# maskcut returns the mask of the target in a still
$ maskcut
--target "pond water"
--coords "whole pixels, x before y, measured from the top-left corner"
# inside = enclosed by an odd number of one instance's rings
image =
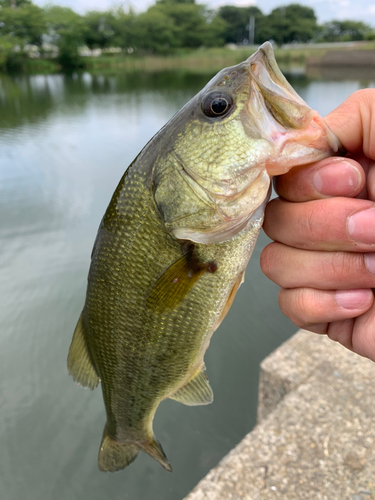
[[[229,314],[214,336],[206,356],[207,373],[215,394],[214,404],[204,407],[187,407],[169,400],[160,405],[154,423],[156,437],[161,441],[174,470],[170,475],[143,453],[128,470],[113,475],[98,472],[97,455],[105,418],[100,388],[93,392],[78,387],[66,373],[66,358],[72,334],[83,304],[91,250],[99,223],[114,189],[127,166],[151,137],[212,76],[179,71],[154,74],[130,73],[33,76],[0,79],[0,374],[1,396],[0,432],[0,498],[10,500],[100,500],[104,499],[159,500],[181,500],[194,486],[255,425],[259,362],[297,330],[279,311],[277,303],[278,288],[261,275],[258,257],[268,238],[261,234],[241,288]],[[375,78],[367,74],[362,76],[343,74],[290,77],[294,87],[310,105],[325,115],[358,88],[374,86]]]

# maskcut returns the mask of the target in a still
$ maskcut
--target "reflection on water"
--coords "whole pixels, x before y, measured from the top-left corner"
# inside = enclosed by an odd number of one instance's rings
[[[120,99],[119,105],[123,108],[126,103],[133,108],[143,102],[145,94],[157,101],[168,101],[172,111],[177,110],[181,102],[181,96],[190,96],[192,89],[199,90],[202,83],[206,81],[208,75],[196,75],[191,73],[177,72],[165,72],[156,74],[124,73],[113,76],[93,75],[86,73],[68,75],[41,75],[26,77],[19,77],[12,79],[2,76],[0,80],[0,103],[1,107],[0,128],[5,129],[26,124],[43,122],[55,113],[71,116],[76,116],[94,102],[99,104],[109,101],[113,103]]]
[[[69,77],[60,75],[0,78],[0,304],[0,381],[2,393],[0,469],[0,498],[12,500],[26,499],[87,500],[111,499],[152,500],[181,499],[210,468],[251,429],[255,422],[259,361],[296,330],[278,310],[276,287],[262,276],[259,267],[259,253],[267,238],[261,236],[242,287],[228,316],[214,337],[206,357],[207,372],[215,393],[215,403],[207,407],[190,408],[168,400],[160,406],[155,419],[155,432],[174,467],[174,474],[168,474],[151,458],[141,455],[129,470],[114,475],[99,473],[96,458],[105,416],[100,390],[92,392],[77,387],[66,374],[66,357],[73,330],[83,304],[90,254],[97,227],[112,193],[124,170],[151,137],[211,76],[180,72],[165,72],[160,74],[120,73],[102,76],[85,73]],[[290,77],[294,86],[310,105],[325,115],[352,92],[365,84],[357,78],[336,81],[323,76],[315,80],[299,75]],[[373,86],[373,79],[365,85]]]

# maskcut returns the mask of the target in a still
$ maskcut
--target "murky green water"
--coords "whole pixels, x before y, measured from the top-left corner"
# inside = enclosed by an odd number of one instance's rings
[[[83,304],[91,249],[100,219],[124,170],[148,140],[211,76],[167,72],[153,75],[119,73],[112,76],[92,76],[85,74],[66,77],[59,75],[10,78],[0,77],[0,373],[1,395],[0,431],[0,498],[5,500],[100,500],[104,499],[159,500],[179,500],[255,425],[259,362],[294,332],[296,328],[278,311],[276,287],[261,275],[258,254],[267,241],[261,236],[246,275],[246,279],[227,318],[214,336],[206,358],[207,372],[215,393],[215,403],[206,407],[185,407],[173,401],[162,402],[155,419],[155,432],[174,468],[173,474],[168,474],[152,459],[142,453],[130,469],[114,475],[98,472],[96,460],[105,418],[100,389],[93,392],[76,386],[66,372],[66,357],[73,330]],[[308,80],[302,76],[293,80],[294,86],[310,105],[325,115],[352,92],[364,86],[375,86],[368,74],[363,80],[345,75],[341,79]]]

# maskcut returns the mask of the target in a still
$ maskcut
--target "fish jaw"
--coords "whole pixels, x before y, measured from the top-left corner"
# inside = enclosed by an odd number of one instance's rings
[[[286,172],[292,168],[325,158],[336,153],[339,148],[339,142],[316,111],[312,110],[294,90],[278,68],[270,43],[265,43],[250,58],[236,66],[222,70],[206,86],[184,109],[184,114],[173,122],[174,144],[165,149],[164,166],[153,169],[153,189],[155,201],[168,232],[177,239],[207,244],[227,241],[243,231],[254,212],[265,200],[272,177]],[[219,95],[232,104],[227,114],[217,116],[207,113],[207,103],[212,95]]]
[[[247,114],[244,126],[252,132],[256,131],[259,137],[268,141],[272,146],[272,153],[265,159],[264,165],[270,177],[288,172],[293,167],[319,160],[336,154],[341,147],[340,142],[317,111],[312,110],[290,85],[278,67],[273,52],[272,45],[267,41],[248,59],[251,90],[247,106]]]
[[[338,139],[328,127],[322,117],[315,111],[311,120],[307,127],[299,130],[281,132],[275,135],[272,139],[279,152],[278,156],[267,160],[265,166],[267,173],[271,176],[284,174],[294,167],[315,162],[333,155],[339,151],[340,145]]]

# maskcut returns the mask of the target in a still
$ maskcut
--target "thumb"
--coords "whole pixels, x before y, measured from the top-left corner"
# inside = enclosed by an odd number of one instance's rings
[[[375,89],[364,89],[355,92],[325,118],[326,122],[339,139],[346,150],[351,153],[357,153],[363,151],[366,157],[375,160]]]

